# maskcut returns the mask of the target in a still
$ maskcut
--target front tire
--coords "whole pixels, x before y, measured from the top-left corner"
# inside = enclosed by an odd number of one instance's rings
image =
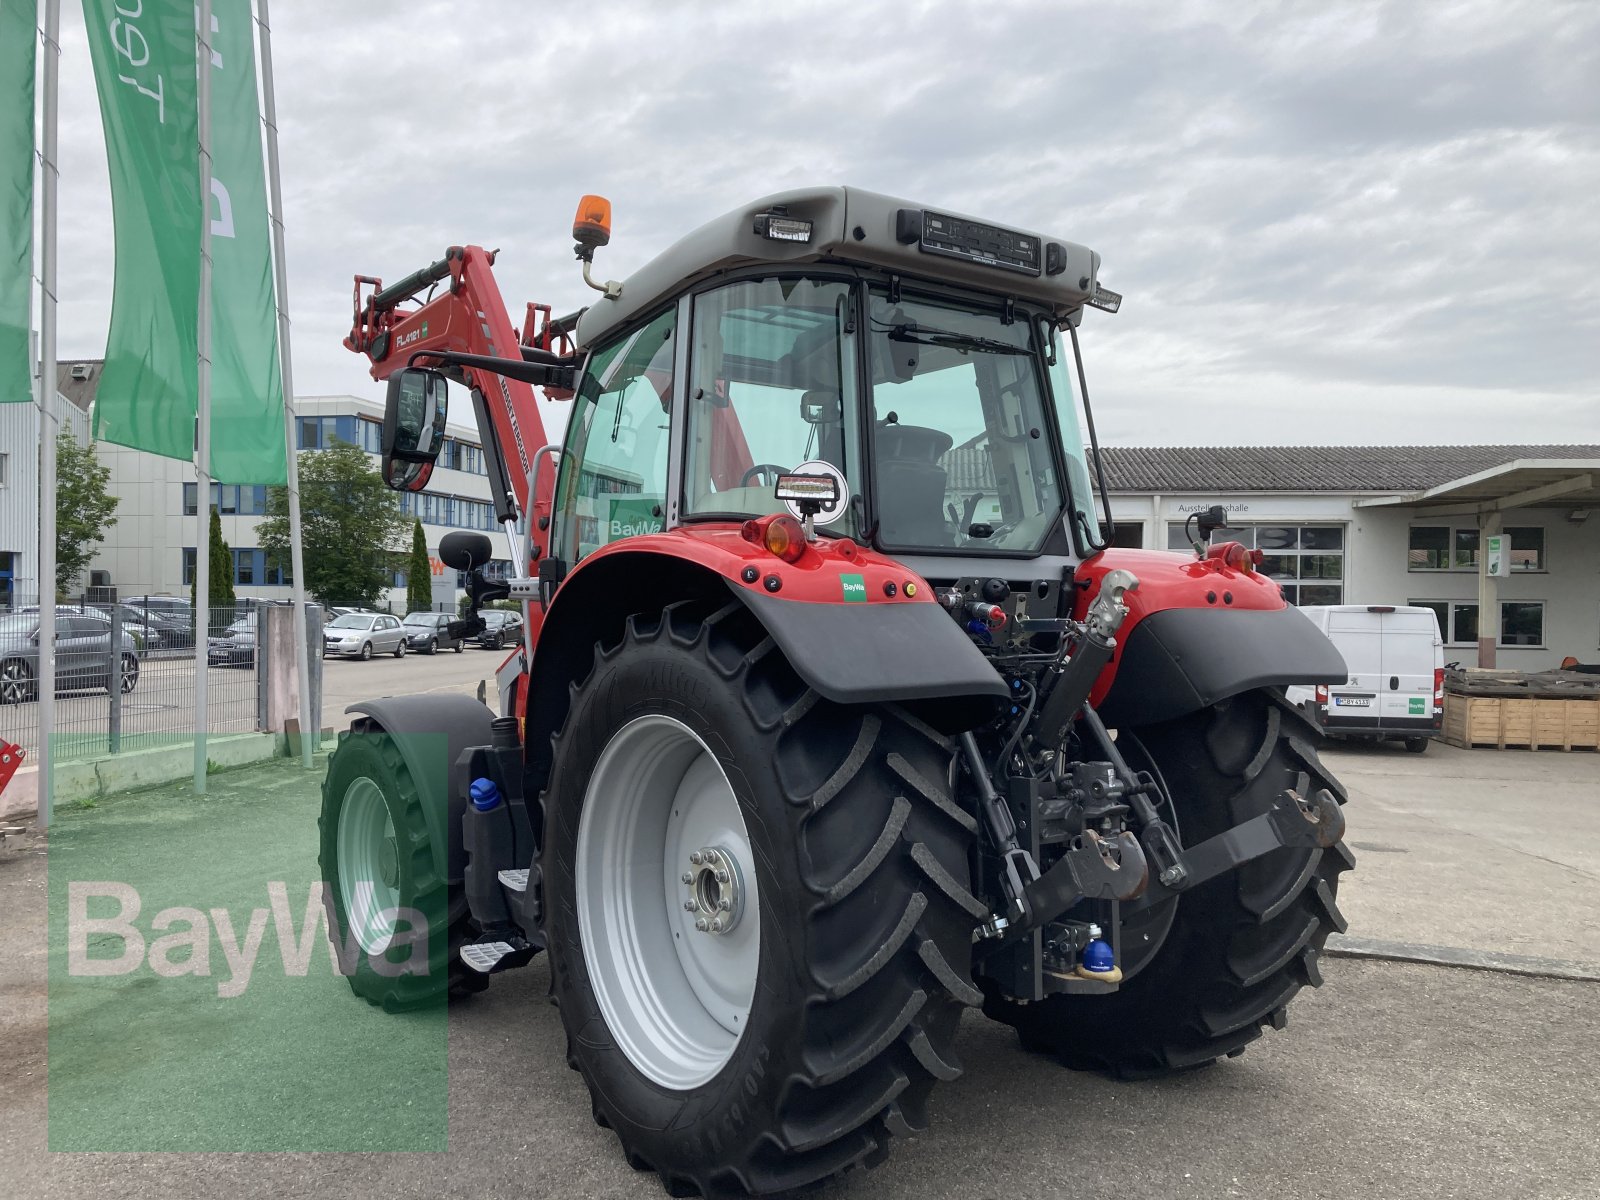
[[[363,643],[360,652],[360,658],[364,661],[370,660],[373,656],[373,648],[370,640]]]
[[[1055,995],[1024,1006],[992,992],[985,999],[985,1014],[1015,1027],[1025,1048],[1055,1055],[1068,1067],[1139,1078],[1195,1067],[1239,1053],[1268,1026],[1280,1030],[1287,1022],[1287,1004],[1302,987],[1323,982],[1317,961],[1329,933],[1347,928],[1335,901],[1339,875],[1355,863],[1343,841],[1326,850],[1285,847],[1177,896],[1171,928],[1150,963],[1110,995]],[[1221,701],[1212,708],[1134,732],[1172,792],[1183,844],[1193,845],[1261,813],[1288,787],[1308,796],[1325,787],[1343,803],[1345,791],[1316,756],[1316,730],[1275,692],[1255,691]]]
[[[406,1011],[442,1001],[449,994],[480,990],[487,980],[460,963],[458,947],[474,933],[462,884],[450,886],[446,878],[446,847],[436,846],[430,838],[417,786],[392,735],[368,720],[361,720],[341,734],[323,783],[319,858],[329,933],[354,993],[389,1012]],[[420,926],[385,917],[386,909],[418,912],[427,924],[426,942],[419,940]]]
[[[632,1165],[658,1171],[672,1194],[761,1194],[810,1184],[885,1155],[891,1135],[922,1129],[933,1084],[961,1073],[952,1048],[962,1006],[981,999],[970,981],[970,932],[985,909],[970,892],[968,857],[976,822],[952,800],[947,783],[952,745],[895,708],[834,706],[806,688],[741,603],[713,613],[688,602],[630,621],[624,638],[598,652],[554,745],[542,857],[552,986],[568,1036],[568,1060],[589,1085],[597,1122],[615,1131]],[[685,910],[702,896],[680,879],[699,867],[683,851],[707,841],[734,857],[750,909],[729,935],[748,939],[743,958],[695,923],[718,908]],[[701,950],[737,988],[707,1001],[691,964]],[[713,797],[728,818],[673,830],[697,797]]]

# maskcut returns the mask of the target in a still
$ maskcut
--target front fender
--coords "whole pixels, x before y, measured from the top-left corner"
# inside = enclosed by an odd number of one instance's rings
[[[1347,667],[1335,646],[1298,610],[1286,604],[1277,585],[1259,573],[1228,568],[1216,560],[1199,561],[1178,553],[1111,549],[1082,564],[1077,575],[1082,589],[1076,612],[1081,618],[1107,572],[1118,567],[1132,571],[1141,580],[1139,589],[1124,596],[1129,612],[1118,634],[1118,646],[1090,696],[1107,725],[1137,726],[1158,722],[1212,706],[1224,698],[1261,687],[1340,682],[1347,678]]]
[[[345,712],[366,716],[391,736],[419,792],[419,804],[433,845],[448,847],[448,880],[455,883],[464,877],[465,855],[460,832],[467,796],[449,793],[450,768],[465,749],[491,743],[493,713],[473,697],[447,694],[386,697],[353,704]]]

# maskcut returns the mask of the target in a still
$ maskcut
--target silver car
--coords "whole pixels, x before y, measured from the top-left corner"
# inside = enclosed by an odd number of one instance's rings
[[[127,631],[122,632],[119,655],[120,670],[112,665],[110,622],[95,614],[58,611],[56,618],[56,654],[57,692],[118,688],[128,694],[137,686],[140,669],[137,642]],[[0,705],[38,699],[39,650],[37,613],[19,613],[0,617]]]
[[[406,631],[398,619],[390,615],[350,612],[337,617],[324,627],[324,656],[355,657],[368,660],[376,653],[391,653],[398,658],[405,656],[408,646]]]

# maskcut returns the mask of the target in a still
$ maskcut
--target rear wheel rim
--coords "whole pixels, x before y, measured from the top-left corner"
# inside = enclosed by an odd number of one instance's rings
[[[740,806],[720,765],[702,740],[683,723],[658,713],[637,718],[615,733],[599,757],[586,791],[577,839],[575,883],[579,930],[591,987],[613,1038],[634,1067],[654,1082],[671,1090],[691,1090],[711,1080],[731,1059],[747,1027],[760,965],[760,908],[748,833]]]
[[[393,941],[399,904],[398,871],[398,842],[381,787],[368,776],[354,779],[346,790],[340,810],[337,835],[339,889],[349,929],[368,956],[381,955]]]
[[[126,694],[132,692],[136,687],[139,676],[139,667],[137,659],[133,656],[124,654],[122,658],[122,668],[120,686],[122,693]]]

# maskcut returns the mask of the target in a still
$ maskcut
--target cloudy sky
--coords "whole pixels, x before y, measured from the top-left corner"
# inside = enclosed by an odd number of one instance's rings
[[[298,392],[379,395],[358,357],[344,350],[353,272],[397,278],[463,241],[503,249],[496,274],[514,315],[535,298],[564,311],[587,302],[567,236],[577,196],[597,191],[615,202],[614,237],[599,264],[620,279],[703,220],[784,186],[840,181],[1085,242],[1103,255],[1102,280],[1128,297],[1119,315],[1087,314],[1083,338],[1101,438],[1110,445],[1600,441],[1600,3],[1533,0],[1470,3],[1028,2],[664,3],[550,4],[277,0],[273,5]],[[112,284],[108,178],[79,6],[63,5],[61,356],[102,353]]]

